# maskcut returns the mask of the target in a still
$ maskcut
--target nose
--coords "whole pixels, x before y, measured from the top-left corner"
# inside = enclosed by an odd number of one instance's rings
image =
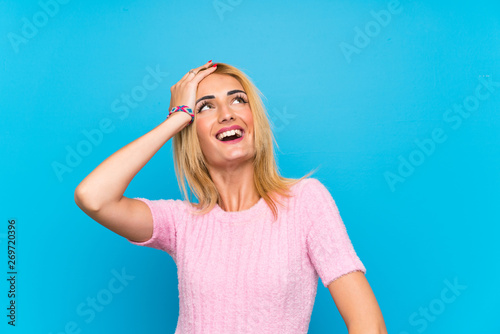
[[[229,120],[235,120],[235,116],[234,113],[231,108],[225,105],[223,105],[219,108],[219,112],[218,119],[219,123],[231,121]]]

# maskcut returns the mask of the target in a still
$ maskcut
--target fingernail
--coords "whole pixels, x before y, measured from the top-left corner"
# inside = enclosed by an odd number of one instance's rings
[[[216,64],[215,64],[211,67],[216,67],[218,65]]]
[[[211,60],[208,61],[209,63],[213,61]]]

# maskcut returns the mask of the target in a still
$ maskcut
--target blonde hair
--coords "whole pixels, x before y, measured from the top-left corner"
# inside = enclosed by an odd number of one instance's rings
[[[290,197],[294,196],[290,193],[290,187],[311,175],[314,170],[299,179],[285,178],[280,175],[276,164],[273,146],[274,142],[277,146],[266,110],[261,98],[263,95],[247,76],[241,71],[233,66],[223,63],[217,63],[217,68],[213,73],[233,76],[241,84],[248,97],[249,106],[252,111],[254,126],[254,133],[256,152],[253,162],[254,170],[254,183],[258,193],[266,202],[273,214],[274,220],[277,220],[278,212],[276,203],[283,207],[283,203],[279,200],[279,196]],[[207,169],[205,159],[202,153],[196,130],[196,116],[193,123],[173,136],[173,155],[176,177],[184,197],[198,210],[195,214],[204,214],[212,210],[215,205],[221,201],[220,195]],[[199,203],[192,203],[186,188],[186,180],[192,193],[198,199]]]

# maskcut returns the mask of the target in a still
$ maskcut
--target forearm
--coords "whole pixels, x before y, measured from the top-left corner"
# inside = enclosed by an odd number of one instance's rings
[[[369,325],[365,325],[351,326],[351,328],[348,328],[348,333],[351,334],[388,334],[385,324],[383,320],[382,321],[382,322],[377,324]]]
[[[82,205],[92,210],[97,210],[107,203],[120,200],[129,184],[136,175],[156,153],[159,149],[188,123],[190,119],[180,113],[174,113],[166,120],[152,130],[123,147],[111,155],[94,169],[78,186],[75,191],[75,199],[79,205]]]
[[[374,328],[376,329],[358,329],[350,330],[349,329],[348,334],[386,334],[388,333],[386,329],[378,329]]]
[[[352,321],[346,322],[347,328],[349,334],[387,334],[387,329],[380,309],[374,300],[370,308],[369,303],[367,301],[367,308],[363,310],[363,314],[358,317],[356,321]]]

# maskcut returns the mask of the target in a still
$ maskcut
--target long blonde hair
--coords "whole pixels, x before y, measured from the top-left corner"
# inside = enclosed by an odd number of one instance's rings
[[[276,164],[273,146],[274,142],[277,146],[266,110],[261,98],[263,95],[247,76],[241,71],[233,66],[223,63],[217,63],[217,69],[212,73],[230,75],[239,81],[247,95],[250,108],[252,112],[254,124],[254,133],[256,152],[253,162],[254,170],[254,183],[259,195],[263,197],[273,214],[274,220],[277,219],[278,212],[276,204],[283,205],[279,198],[280,196],[291,197],[290,187],[316,171],[312,171],[299,179],[285,178],[280,175]],[[173,155],[176,177],[183,195],[198,211],[194,214],[204,214],[212,210],[215,205],[221,201],[220,195],[212,179],[206,166],[206,162],[202,153],[196,130],[196,116],[193,123],[173,136]],[[188,194],[186,186],[186,180],[192,194],[198,199],[198,203],[194,203]]]

